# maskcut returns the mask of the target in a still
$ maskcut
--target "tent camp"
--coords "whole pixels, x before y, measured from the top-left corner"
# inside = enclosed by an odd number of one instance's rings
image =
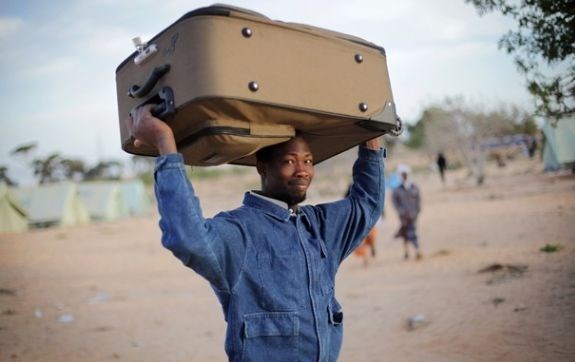
[[[77,185],[71,182],[61,182],[63,183],[46,184],[32,187],[18,188],[11,188],[10,192],[20,203],[28,216],[29,225],[34,226],[70,226],[86,224],[89,222],[89,217],[85,207],[78,197],[78,190]]]
[[[26,217],[26,213],[22,207],[16,199],[10,195],[7,185],[3,182],[0,182],[0,233],[9,233],[22,232],[28,230],[28,222]]]
[[[119,182],[111,181],[97,181],[93,182],[84,182],[79,184],[79,197],[86,206],[91,219],[102,221],[110,221],[119,219],[128,215],[128,210],[124,200]]]
[[[544,169],[547,171],[553,171],[558,170],[562,167],[564,163],[575,162],[575,115],[558,120],[555,126],[548,121],[544,124],[542,130],[545,136],[545,145],[543,149],[543,155]]]
[[[134,216],[148,215],[151,208],[151,199],[146,190],[144,183],[138,179],[128,180],[120,182],[120,188],[128,214]]]

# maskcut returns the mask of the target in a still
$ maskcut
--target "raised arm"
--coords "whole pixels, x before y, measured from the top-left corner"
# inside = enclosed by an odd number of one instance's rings
[[[242,225],[236,220],[228,215],[207,219],[203,217],[199,201],[184,169],[183,158],[177,151],[175,139],[171,128],[162,121],[150,115],[150,107],[146,106],[133,111],[127,122],[130,131],[135,140],[135,145],[147,144],[157,148],[161,156],[156,159],[155,182],[154,186],[160,217],[160,227],[162,231],[162,244],[186,265],[208,280],[218,290],[228,293],[239,276],[247,241]],[[229,240],[234,241],[232,249]]]
[[[384,199],[383,151],[379,139],[373,139],[361,144],[358,151],[358,157],[353,167],[353,183],[348,196],[344,199],[336,202],[319,205],[314,209],[321,227],[320,232],[325,241],[327,246],[340,262],[353,251],[353,250],[370,231],[382,214]]]

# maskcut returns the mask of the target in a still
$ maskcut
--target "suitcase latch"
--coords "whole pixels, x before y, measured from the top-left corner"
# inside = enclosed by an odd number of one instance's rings
[[[136,48],[137,54],[134,59],[134,63],[137,65],[141,65],[153,55],[157,52],[157,48],[156,44],[152,44],[148,45],[147,43],[142,41],[140,37],[136,37],[131,40]]]

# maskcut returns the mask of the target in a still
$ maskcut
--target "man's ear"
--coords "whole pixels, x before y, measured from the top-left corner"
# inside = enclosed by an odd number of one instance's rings
[[[257,171],[260,176],[265,176],[266,164],[263,162],[259,160],[256,163],[256,167]]]

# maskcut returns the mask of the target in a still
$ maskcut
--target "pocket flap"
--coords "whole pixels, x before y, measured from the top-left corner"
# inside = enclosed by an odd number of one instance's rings
[[[244,330],[246,338],[251,338],[267,336],[295,336],[299,334],[299,320],[297,312],[274,312],[272,313],[261,313],[249,314],[244,316],[245,329]]]

